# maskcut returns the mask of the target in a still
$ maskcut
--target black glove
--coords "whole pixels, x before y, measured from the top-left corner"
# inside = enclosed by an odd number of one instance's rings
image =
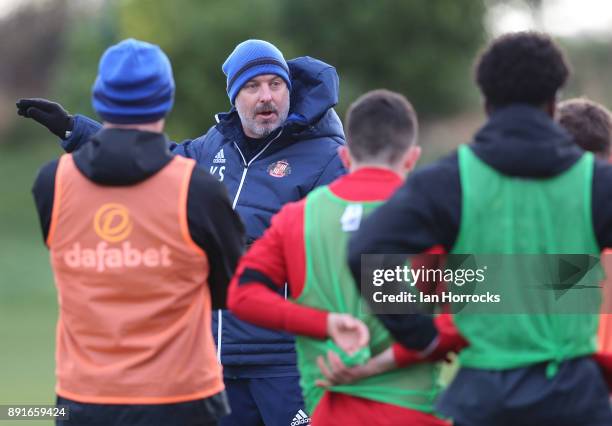
[[[73,130],[74,121],[73,117],[59,104],[42,98],[28,98],[24,99],[19,99],[16,104],[18,111],[18,115],[33,119],[47,128],[53,133],[62,139],[67,138],[67,132]]]

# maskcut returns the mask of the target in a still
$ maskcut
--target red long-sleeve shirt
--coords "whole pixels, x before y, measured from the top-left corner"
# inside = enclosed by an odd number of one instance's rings
[[[228,307],[239,318],[261,326],[321,339],[327,337],[327,311],[297,304],[278,293],[287,282],[291,297],[297,299],[303,290],[305,278],[304,212],[305,200],[284,205],[278,214],[272,218],[271,225],[265,233],[242,258],[230,285],[228,296]],[[342,177],[331,184],[329,188],[335,195],[349,201],[381,201],[387,199],[402,183],[402,179],[392,171],[380,168],[363,168]]]

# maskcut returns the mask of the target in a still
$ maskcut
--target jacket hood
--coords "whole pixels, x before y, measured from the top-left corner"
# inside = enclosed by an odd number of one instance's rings
[[[77,167],[85,176],[94,182],[102,185],[117,186],[131,185],[144,180],[154,174],[162,168],[172,159],[172,155],[168,149],[168,140],[164,134],[122,129],[103,129],[92,137],[91,141],[74,153],[74,160]]]
[[[488,121],[475,135],[474,142],[471,146],[475,154],[482,160],[503,174],[511,176],[530,178],[544,178],[558,175],[573,165],[584,152],[573,141],[570,135],[556,123],[544,111],[528,105],[514,104],[497,110],[490,115]]]
[[[335,68],[319,60],[306,56],[293,59],[287,62],[291,73],[292,87],[290,95],[290,108],[288,118],[283,125],[284,133],[288,134],[297,139],[309,139],[319,137],[338,137],[344,139],[344,134],[341,121],[333,107],[338,103],[339,93],[339,79]],[[242,126],[236,109],[232,108],[229,112],[215,115],[218,122],[216,127],[221,133],[232,138],[236,138],[242,134]]]

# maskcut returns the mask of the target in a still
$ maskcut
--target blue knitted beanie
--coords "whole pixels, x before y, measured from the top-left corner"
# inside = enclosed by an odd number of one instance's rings
[[[251,39],[238,44],[234,50],[228,57],[222,66],[222,69],[227,78],[227,91],[231,104],[233,105],[236,97],[242,86],[250,80],[259,75],[268,74],[275,74],[281,77],[286,83],[290,91],[291,89],[291,83],[288,66],[280,50],[270,43],[265,41]]]
[[[134,124],[154,122],[166,116],[173,106],[175,86],[170,62],[168,58],[158,46],[133,39],[127,39],[107,49],[100,59],[98,75],[92,89],[92,104],[94,109],[104,121],[120,124]]]

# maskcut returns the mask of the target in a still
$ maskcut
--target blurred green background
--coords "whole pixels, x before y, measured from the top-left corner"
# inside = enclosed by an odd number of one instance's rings
[[[336,66],[340,77],[341,99],[337,110],[342,116],[349,103],[366,90],[382,87],[400,91],[412,101],[419,114],[424,158],[421,163],[429,162],[469,139],[483,120],[478,92],[472,81],[472,62],[480,47],[494,35],[508,29],[555,28],[550,18],[563,1],[429,0],[416,1],[316,0],[301,1],[281,0],[177,0],[173,1],[129,0],[120,1],[4,0],[0,2],[0,143],[0,404],[52,403],[54,399],[54,334],[57,308],[53,280],[29,190],[40,165],[62,154],[55,137],[39,126],[15,115],[14,101],[21,97],[47,97],[62,103],[67,110],[94,116],[88,98],[99,58],[106,47],[129,36],[160,44],[173,62],[177,90],[175,107],[168,119],[167,133],[176,141],[201,136],[214,122],[214,113],[230,109],[220,66],[236,44],[248,38],[263,38],[279,46],[287,59],[308,54]],[[575,74],[563,94],[565,98],[583,94],[610,106],[612,97],[612,69],[609,31],[596,31],[594,20],[559,38],[573,64]],[[610,2],[601,1],[606,5],[595,12],[612,18]],[[575,13],[566,23],[580,24],[580,13]],[[584,0],[578,8],[587,10],[592,1]],[[41,425],[47,421],[15,423]]]

